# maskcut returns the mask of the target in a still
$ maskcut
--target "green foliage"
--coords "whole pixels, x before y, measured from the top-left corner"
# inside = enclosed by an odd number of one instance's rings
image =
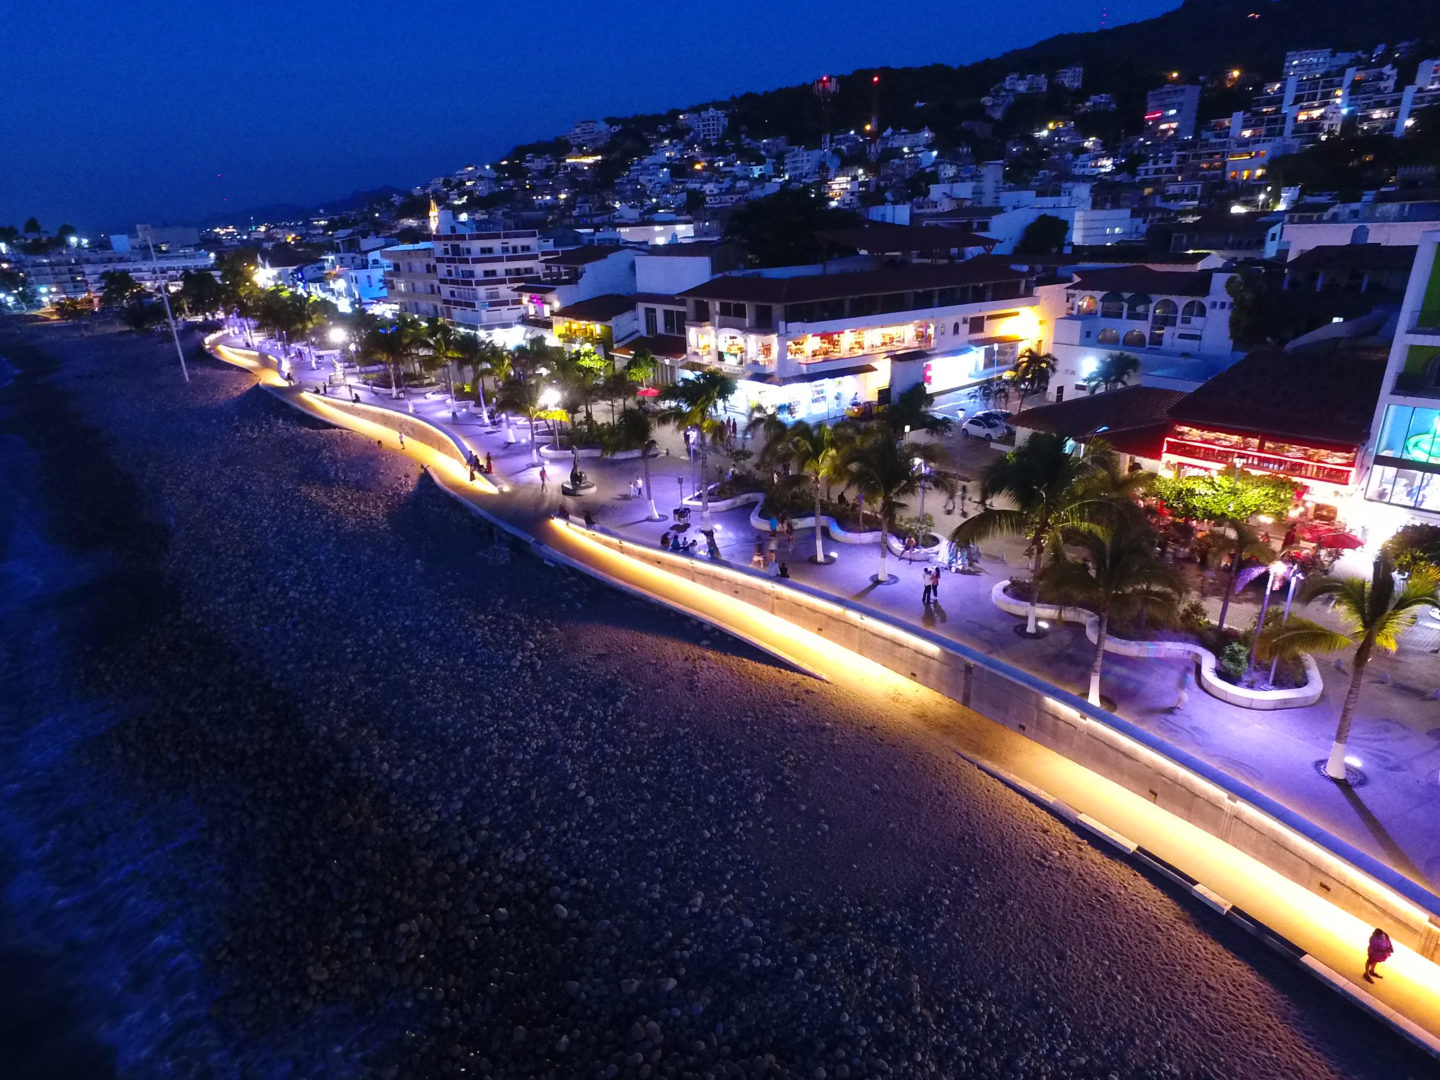
[[[100,275],[101,287],[101,301],[107,308],[122,309],[133,300],[143,296],[145,288],[126,271],[105,271]]]
[[[1106,355],[1086,379],[1086,386],[1091,394],[1101,390],[1110,391],[1127,384],[1130,377],[1138,372],[1140,366],[1138,358],[1129,353],[1113,352]]]
[[[1283,477],[1241,472],[1238,477],[1231,471],[1211,475],[1174,477],[1157,476],[1152,481],[1152,493],[1161,499],[1176,517],[1217,523],[1244,521],[1258,514],[1283,519],[1292,507],[1298,484]]]
[[[851,212],[830,209],[812,188],[787,187],[773,195],[743,204],[731,216],[724,236],[744,246],[750,266],[766,267],[812,263],[821,260],[823,253],[816,234],[819,230],[855,224],[859,218]]]
[[[1202,602],[1198,600],[1191,600],[1180,609],[1177,620],[1180,627],[1187,632],[1197,635],[1203,634],[1211,629],[1213,625]]]
[[[1440,526],[1425,524],[1411,524],[1403,527],[1382,545],[1382,551],[1393,560],[1396,569],[1409,575],[1418,569],[1440,570]]]
[[[1069,231],[1068,223],[1063,219],[1047,214],[1041,214],[1026,227],[1014,250],[1015,254],[1038,255],[1051,254],[1063,252]]]
[[[1276,158],[1270,165],[1267,181],[1278,186],[1300,186],[1307,192],[1335,192],[1342,201],[1358,200],[1362,192],[1391,184],[1397,170],[1404,166],[1433,164],[1440,156],[1440,108],[1431,107],[1415,113],[1416,124],[1399,139],[1386,135],[1344,134],[1323,140],[1300,152]]]
[[[935,524],[933,515],[926,513],[917,515],[898,518],[895,523],[894,528],[895,534],[902,537],[915,537],[917,542],[934,535]]]
[[[1229,682],[1238,683],[1244,675],[1248,665],[1249,655],[1249,644],[1242,639],[1227,644],[1222,650],[1217,659],[1217,670]]]

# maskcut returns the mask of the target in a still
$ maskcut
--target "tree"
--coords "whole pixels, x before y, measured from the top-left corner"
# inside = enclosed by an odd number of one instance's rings
[[[704,371],[665,389],[660,396],[667,404],[658,415],[658,421],[681,430],[694,428],[698,433],[694,450],[699,463],[703,521],[708,528],[710,517],[706,464],[713,440],[717,436],[723,437],[722,421],[716,414],[737,391],[735,379],[714,371]]]
[[[1026,398],[1037,393],[1044,394],[1059,362],[1052,354],[1040,352],[1032,348],[1027,348],[1020,353],[1015,364],[1007,376],[1019,392],[1022,410]]]
[[[1381,550],[1391,558],[1398,572],[1408,574],[1419,568],[1428,568],[1440,570],[1440,526],[1425,524],[1410,524],[1399,529],[1382,545]]]
[[[167,319],[161,303],[142,296],[136,296],[119,309],[119,320],[128,328],[138,333],[143,333],[153,329]]]
[[[36,218],[32,216],[25,221],[22,232],[28,236],[39,236],[43,231],[40,224]]]
[[[1345,752],[1354,712],[1363,683],[1364,672],[1376,648],[1394,653],[1402,627],[1412,622],[1418,608],[1440,606],[1440,574],[1428,566],[1415,569],[1402,587],[1397,586],[1393,563],[1383,551],[1376,557],[1371,582],[1357,577],[1315,579],[1307,585],[1303,594],[1306,601],[1329,596],[1343,628],[1336,630],[1305,619],[1291,618],[1287,623],[1262,635],[1258,650],[1263,660],[1303,652],[1330,652],[1355,647],[1350,683],[1340,711],[1335,738],[1325,767],[1326,775],[1335,780],[1346,781]]]
[[[918,382],[893,399],[880,415],[880,421],[895,439],[901,439],[909,432],[928,432],[937,436],[948,435],[953,427],[953,420],[932,412],[934,397]]]
[[[1008,508],[990,507],[963,522],[952,531],[951,540],[964,545],[997,535],[1021,536],[1028,540],[1032,574],[1026,634],[1038,635],[1038,607],[1039,569],[1045,553],[1057,551],[1063,539],[1096,528],[1094,523],[1112,509],[1117,500],[1128,498],[1149,480],[1145,473],[1122,474],[1115,453],[1101,440],[1091,438],[1082,457],[1073,455],[1066,449],[1071,440],[1061,434],[1035,433],[1022,445],[987,466],[982,476],[981,497],[986,503],[1003,493],[1012,505]]]
[[[101,289],[101,301],[103,306],[114,309],[121,309],[131,301],[143,295],[145,291],[144,286],[137,282],[129,272],[123,271],[105,271],[100,275]]]
[[[902,499],[918,490],[922,473],[915,468],[918,460],[922,465],[939,464],[943,459],[943,453],[936,445],[911,442],[898,443],[882,428],[870,432],[854,444],[845,457],[844,470],[857,488],[876,505],[881,525],[880,552],[880,568],[874,580],[878,583],[888,583],[888,538],[896,516],[906,506]]]
[[[554,422],[565,417],[564,412],[549,405],[546,399],[546,390],[537,376],[526,378],[516,378],[505,383],[497,394],[496,407],[505,411],[524,414],[529,421],[532,465],[539,464],[536,430],[538,420],[547,419]]]
[[[423,327],[419,320],[409,315],[402,314],[398,318],[381,322],[375,326],[362,343],[362,348],[367,357],[383,362],[390,373],[392,398],[398,397],[397,370],[416,356],[422,338]]]
[[[1262,344],[1268,340],[1267,329],[1270,325],[1265,300],[1265,288],[1257,274],[1248,268],[1231,275],[1225,282],[1226,291],[1233,301],[1229,324],[1230,336],[1236,345],[1247,346]]]
[[[1088,698],[1092,704],[1101,705],[1100,685],[1106,639],[1112,619],[1163,617],[1174,613],[1184,589],[1180,576],[1157,555],[1155,534],[1143,517],[1128,505],[1107,526],[1094,530],[1081,531],[1065,537],[1066,543],[1083,551],[1083,559],[1073,560],[1061,549],[1052,550],[1050,562],[1039,574],[1048,589],[1058,600],[1088,609],[1098,616],[1097,636],[1090,674]]]
[[[1110,391],[1127,384],[1130,377],[1139,372],[1140,364],[1138,358],[1131,354],[1122,352],[1111,352],[1099,361],[1094,369],[1085,379],[1088,391],[1093,394],[1099,390]]]
[[[1225,628],[1230,604],[1237,587],[1243,561],[1249,559],[1272,561],[1276,554],[1247,523],[1250,518],[1261,515],[1283,520],[1291,508],[1298,485],[1283,477],[1230,471],[1203,476],[1155,477],[1151,492],[1160,498],[1176,517],[1207,522],[1221,527],[1208,534],[1211,552],[1232,557],[1217,628]]]
[[[809,188],[787,187],[773,195],[747,202],[734,210],[724,236],[744,246],[750,266],[766,267],[818,262],[824,253],[816,232],[857,223],[857,216],[849,212],[829,209],[825,201]]]
[[[767,439],[762,458],[766,463],[787,462],[799,472],[810,475],[813,482],[815,514],[815,546],[814,561],[818,564],[826,561],[823,545],[823,528],[821,520],[821,486],[826,480],[841,477],[845,472],[844,451],[844,440],[838,437],[835,428],[823,423],[812,425],[802,420],[791,424],[780,433],[778,438]]]
[[[647,413],[639,409],[623,410],[618,420],[614,422],[606,452],[612,453],[630,450],[640,450],[644,489],[649,504],[647,519],[653,521],[661,520],[662,516],[655,505],[654,494],[651,486],[650,457],[658,450],[654,435],[654,421]]]
[[[94,315],[95,311],[95,301],[89,294],[76,298],[63,297],[56,301],[53,306],[57,315],[66,322],[80,322]]]
[[[210,272],[185,270],[182,275],[178,297],[179,304],[186,314],[207,316],[223,308],[225,300],[223,287]]]
[[[1063,253],[1069,231],[1069,225],[1064,219],[1047,214],[1041,214],[1027,225],[1014,249],[1016,255],[1042,255]]]
[[[462,335],[446,320],[436,317],[427,321],[424,330],[424,340],[432,366],[443,366],[447,376],[447,385],[452,408],[454,403],[453,379],[451,364],[460,357],[460,339]]]

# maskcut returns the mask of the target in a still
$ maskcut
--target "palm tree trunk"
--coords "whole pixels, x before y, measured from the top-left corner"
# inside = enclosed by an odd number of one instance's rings
[[[642,469],[646,495],[649,503],[649,511],[648,520],[657,521],[661,519],[655,503],[651,480],[648,447],[641,447],[641,453]]]
[[[1032,541],[1033,553],[1031,559],[1031,571],[1030,594],[1026,630],[1027,635],[1033,637],[1038,635],[1038,592],[1039,586],[1038,577],[1042,547],[1038,533]]]
[[[699,463],[702,509],[702,524],[704,528],[710,528],[712,524],[709,501],[709,491],[707,479],[707,460],[706,447],[702,444],[699,456]]]
[[[532,459],[532,466],[539,465],[538,446],[536,440],[536,429],[537,418],[532,411],[529,416],[530,422],[529,426],[530,434],[530,440]]]
[[[823,547],[823,531],[821,519],[821,507],[820,486],[817,478],[815,486],[815,519],[814,523],[815,533],[815,562],[822,565],[825,561],[825,553]]]
[[[1097,639],[1090,674],[1088,700],[1092,705],[1101,706],[1100,683],[1103,663],[1104,649],[1108,631],[1108,614],[1101,612],[1099,616]]]
[[[881,534],[880,545],[880,569],[876,579],[877,583],[882,584],[888,583],[888,522],[883,513],[880,517],[880,530]]]
[[[387,364],[389,370],[391,381],[391,395],[393,400],[398,397],[398,392],[396,384],[395,365],[391,364]]]
[[[1239,548],[1239,531],[1236,530],[1236,549],[1232,558],[1229,577],[1222,602],[1222,606],[1217,623],[1217,629],[1224,630],[1231,600],[1235,592],[1240,570],[1241,556]]]
[[[1346,780],[1346,746],[1354,712],[1362,688],[1363,676],[1374,645],[1373,639],[1367,637],[1360,645],[1354,657],[1352,676],[1342,707],[1335,737],[1325,770],[1330,779]]]

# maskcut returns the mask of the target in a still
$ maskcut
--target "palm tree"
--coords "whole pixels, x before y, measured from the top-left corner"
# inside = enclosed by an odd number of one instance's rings
[[[1020,353],[1008,376],[1020,393],[1020,402],[1022,410],[1026,398],[1036,393],[1044,393],[1057,368],[1058,362],[1054,355],[1047,353],[1042,353],[1032,348],[1028,348]]]
[[[938,463],[944,454],[934,445],[911,442],[897,443],[885,429],[879,429],[869,433],[851,448],[844,462],[845,471],[862,493],[871,498],[877,506],[881,523],[880,568],[874,580],[878,584],[888,583],[888,539],[895,517],[906,506],[901,500],[918,489],[921,474],[914,468],[917,460],[925,464]]]
[[[453,377],[451,363],[460,356],[461,344],[462,335],[446,320],[436,317],[427,321],[424,332],[426,345],[430,354],[437,363],[444,366],[447,376],[447,385],[450,404],[454,407]]]
[[[982,476],[981,494],[986,503],[1001,493],[1009,497],[1011,508],[989,508],[964,521],[952,531],[951,539],[960,545],[1003,534],[1028,538],[1032,573],[1026,635],[1038,636],[1038,578],[1043,554],[1057,550],[1064,535],[1095,529],[1094,519],[1113,506],[1115,501],[1129,496],[1148,480],[1144,473],[1122,474],[1116,456],[1102,440],[1091,439],[1082,457],[1073,455],[1066,449],[1070,440],[1060,434],[1035,433],[1021,446],[989,465]]]
[[[737,387],[734,379],[715,371],[705,371],[665,389],[661,396],[668,404],[657,416],[658,421],[682,431],[691,428],[697,429],[696,454],[699,462],[702,505],[702,519],[705,526],[710,526],[709,492],[706,474],[706,463],[712,440],[716,436],[723,436],[723,421],[714,414],[735,394]]]
[[[1231,563],[1216,629],[1225,629],[1231,601],[1241,584],[1240,579],[1242,564],[1247,559],[1261,561],[1267,565],[1275,560],[1276,554],[1273,548],[1260,540],[1257,533],[1246,523],[1237,520],[1220,523],[1230,531],[1212,530],[1208,535],[1209,550],[1221,556],[1231,555]]]
[[[654,437],[654,422],[648,414],[639,409],[628,409],[623,411],[613,427],[607,452],[611,453],[621,451],[638,449],[641,453],[644,489],[649,503],[647,519],[653,521],[661,520],[662,516],[657,510],[651,485],[650,458],[657,447]]]
[[[463,333],[456,340],[454,355],[459,364],[471,370],[477,400],[483,420],[488,421],[488,411],[483,386],[483,376],[487,373],[494,375],[503,370],[503,377],[497,376],[497,387],[502,378],[509,378],[512,370],[510,354],[498,345],[475,334]]]
[[[1138,358],[1131,354],[1122,352],[1112,352],[1099,362],[1094,370],[1085,380],[1088,391],[1093,394],[1099,390],[1110,391],[1128,383],[1128,379],[1139,371],[1140,364]]]
[[[1061,601],[1083,607],[1098,615],[1098,631],[1090,674],[1088,698],[1092,704],[1100,705],[1100,684],[1106,638],[1112,618],[1161,617],[1173,613],[1185,588],[1179,575],[1161,561],[1156,551],[1156,538],[1152,529],[1132,507],[1126,506],[1106,527],[1066,535],[1066,541],[1084,552],[1082,560],[1071,560],[1063,550],[1052,551],[1050,564],[1040,573],[1048,589]]]
[[[503,410],[525,414],[529,421],[532,465],[539,465],[538,446],[536,439],[537,420],[547,419],[554,423],[566,416],[563,410],[550,407],[545,398],[547,392],[538,376],[522,379],[513,379],[503,385],[497,395],[496,406]]]
[[[396,370],[414,356],[420,336],[421,324],[413,316],[403,315],[395,319],[382,322],[376,325],[363,342],[363,348],[367,355],[383,362],[390,372],[392,399],[398,396]]]
[[[1332,652],[1355,646],[1350,683],[1341,708],[1336,734],[1325,768],[1327,776],[1335,780],[1346,781],[1345,752],[1353,715],[1362,687],[1364,672],[1376,647],[1394,653],[1402,627],[1412,622],[1417,608],[1440,606],[1440,573],[1428,567],[1414,569],[1402,587],[1397,588],[1392,560],[1383,552],[1375,558],[1371,582],[1358,577],[1315,579],[1305,587],[1305,601],[1324,596],[1334,597],[1333,611],[1338,615],[1342,629],[1336,630],[1305,619],[1291,618],[1288,623],[1262,635],[1258,651],[1263,660],[1305,652]]]
[[[843,437],[837,437],[836,428],[822,423],[813,425],[802,420],[785,427],[777,436],[768,438],[761,459],[767,463],[786,461],[798,471],[812,476],[815,508],[815,546],[814,561],[818,564],[827,561],[823,546],[823,528],[821,520],[821,502],[822,482],[844,475]]]

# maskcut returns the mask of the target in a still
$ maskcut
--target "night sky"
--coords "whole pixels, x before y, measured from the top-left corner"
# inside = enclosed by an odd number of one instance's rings
[[[867,67],[976,60],[1064,31],[1097,29],[1103,5],[1112,25],[1172,10],[1179,0],[979,0],[899,6],[868,0],[721,0],[662,4],[623,0],[529,4],[463,1],[437,7],[406,0],[63,0],[2,0],[0,38],[7,42],[0,70],[8,91],[0,98],[0,224],[20,224],[33,213],[49,229],[66,220],[91,233],[135,224],[194,221],[213,213],[273,202],[312,203],[387,184],[408,187],[469,162],[493,159],[515,144],[564,133],[576,120],[672,108]]]

